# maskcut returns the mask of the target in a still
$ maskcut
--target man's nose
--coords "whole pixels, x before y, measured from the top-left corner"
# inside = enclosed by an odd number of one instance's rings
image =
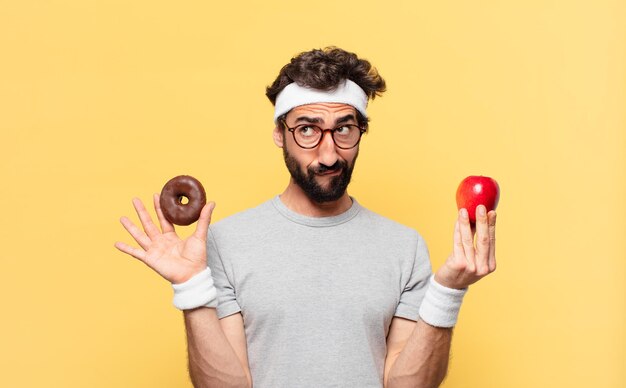
[[[333,140],[331,131],[325,131],[322,135],[322,139],[318,147],[318,152],[319,154],[318,159],[319,163],[327,166],[331,166],[335,164],[339,158],[334,140]]]

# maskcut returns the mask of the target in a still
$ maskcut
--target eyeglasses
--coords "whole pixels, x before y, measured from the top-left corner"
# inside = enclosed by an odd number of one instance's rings
[[[354,124],[343,124],[337,127],[330,129],[323,129],[317,125],[307,124],[298,125],[290,129],[283,119],[283,123],[287,130],[292,133],[295,143],[302,148],[309,149],[317,147],[320,143],[323,137],[324,132],[329,131],[336,146],[341,149],[350,149],[355,147],[359,144],[361,137],[366,130]]]

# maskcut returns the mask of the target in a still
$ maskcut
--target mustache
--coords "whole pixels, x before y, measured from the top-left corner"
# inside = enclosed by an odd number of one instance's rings
[[[346,167],[347,166],[347,162],[339,160],[337,160],[333,165],[329,166],[322,164],[314,168],[311,168],[312,172],[317,174],[321,173],[332,172],[337,171]]]

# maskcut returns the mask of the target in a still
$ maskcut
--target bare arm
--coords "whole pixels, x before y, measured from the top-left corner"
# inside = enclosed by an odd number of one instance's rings
[[[248,366],[246,342],[241,314],[234,314],[219,321],[215,309],[203,307],[184,311],[185,325],[187,335],[190,377],[195,387],[252,387],[251,378]]]
[[[251,387],[251,380],[247,360],[246,341],[241,313],[219,320],[214,308],[200,307],[192,310],[184,310],[185,325],[187,333],[190,375],[195,387]],[[143,231],[124,216],[120,221],[141,248],[136,248],[121,242],[114,244],[119,250],[138,259],[151,268],[172,284],[183,283],[207,268],[206,251],[206,237],[214,204],[209,203],[203,209],[195,231],[187,240],[181,240],[176,233],[173,225],[166,220],[160,207],[159,196],[154,195],[154,205],[161,228],[156,226],[141,201],[134,198],[133,203],[142,225]]]
[[[452,333],[452,328],[443,328],[435,327],[421,320],[416,322],[396,317],[392,321],[387,341],[388,354],[385,363],[384,383],[386,388],[411,387],[430,388],[439,386],[445,377],[447,372]],[[495,270],[496,266],[495,251],[495,232],[496,214],[493,210],[486,215],[484,206],[480,205],[476,225],[476,241],[465,209],[461,210],[455,227],[453,252],[435,276],[435,280],[443,286],[454,289],[464,289]]]
[[[452,333],[452,328],[436,328],[420,320],[416,322],[401,318],[395,317],[392,322],[388,338],[388,353],[385,365],[385,387],[389,388],[408,387],[438,387],[445,377],[447,370]]]

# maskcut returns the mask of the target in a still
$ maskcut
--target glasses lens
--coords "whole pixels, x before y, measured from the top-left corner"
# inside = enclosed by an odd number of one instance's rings
[[[358,142],[360,138],[361,132],[360,128],[355,125],[343,125],[345,126],[338,127],[334,130],[333,135],[334,140],[336,145],[342,148],[351,148],[355,146]]]
[[[303,124],[290,129],[292,131],[295,141],[300,147],[307,148],[315,148],[319,143],[325,131],[316,125],[307,124]],[[359,142],[361,135],[361,129],[357,125],[351,124],[347,124],[338,127],[332,130],[332,137],[334,142],[339,148],[348,149],[355,147]]]
[[[309,124],[297,126],[293,131],[296,142],[302,147],[312,147],[316,146],[320,139],[322,135],[322,130],[318,127],[314,125],[310,125]]]

